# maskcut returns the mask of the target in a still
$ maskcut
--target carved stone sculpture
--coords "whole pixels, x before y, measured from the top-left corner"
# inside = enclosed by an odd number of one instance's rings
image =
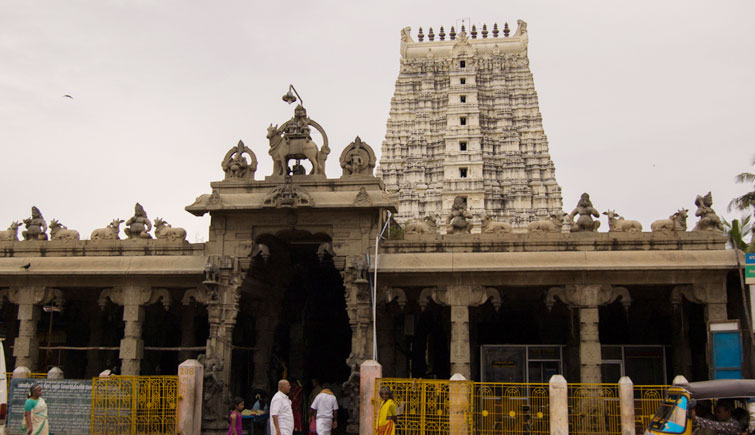
[[[551,214],[548,219],[536,221],[529,223],[527,229],[529,233],[560,233],[563,225],[563,217],[566,215],[563,212],[559,214]]]
[[[602,213],[608,217],[609,232],[642,232],[642,226],[640,222],[635,220],[626,220],[621,216],[614,210],[608,210]]]
[[[311,206],[313,205],[313,201],[310,195],[303,189],[293,184],[292,175],[286,175],[284,185],[276,188],[267,195],[263,200],[263,206],[268,207],[294,207]]]
[[[654,232],[684,232],[687,228],[686,222],[688,211],[687,209],[682,208],[668,218],[654,221],[651,225],[651,230]]]
[[[69,229],[58,221],[53,219],[50,224],[50,238],[53,240],[79,240],[80,236],[78,231]]]
[[[372,204],[370,197],[365,187],[361,186],[359,191],[356,196],[353,202],[354,206],[368,206]]]
[[[448,229],[448,233],[452,234],[457,233],[467,233],[471,232],[472,226],[472,220],[473,215],[469,212],[467,210],[465,198],[461,196],[457,196],[454,200],[451,211],[447,219]]]
[[[372,176],[376,163],[376,157],[371,147],[357,136],[354,141],[345,148],[341,155],[339,160],[340,164],[343,169],[343,176],[351,176],[355,175]]]
[[[31,210],[31,217],[24,220],[26,230],[22,231],[23,240],[48,240],[48,237],[46,233],[47,229],[47,224],[40,211],[36,206],[33,206]]]
[[[124,220],[116,218],[107,226],[108,227],[95,229],[91,234],[90,237],[91,240],[115,240],[119,239],[120,225]]]
[[[180,240],[185,241],[186,237],[186,230],[178,227],[174,228],[168,223],[164,220],[158,217],[154,220],[155,235],[156,239],[166,239],[172,241]]]
[[[405,228],[405,235],[416,234],[437,234],[437,228],[436,217],[433,215],[428,215],[421,219],[408,222]]]
[[[0,241],[18,241],[18,237],[17,233],[21,223],[17,221],[13,221],[7,230],[0,231]]]
[[[569,214],[569,220],[572,221],[571,232],[579,232],[588,231],[586,232],[597,231],[601,223],[592,219],[592,217],[600,217],[598,210],[594,208],[590,199],[589,194],[583,193],[581,196],[576,208]],[[576,215],[580,215],[575,222],[574,219]]]
[[[481,232],[484,234],[504,234],[512,232],[512,227],[509,223],[503,222],[498,222],[488,215],[484,215],[482,219]]]
[[[213,357],[205,358],[205,354],[199,355],[199,362],[204,365],[203,384],[203,392],[202,415],[204,420],[214,421],[223,419],[225,416],[223,411],[225,399],[224,401],[223,393],[225,386],[222,380],[223,363],[220,359]]]
[[[325,161],[330,151],[327,136],[324,130],[319,124],[307,117],[304,106],[298,105],[294,112],[294,117],[287,121],[279,127],[271,124],[268,128],[267,136],[270,147],[269,153],[272,157],[274,162],[273,176],[284,176],[289,172],[288,161],[292,159],[308,159],[312,165],[312,170],[309,174],[324,175]],[[323,143],[320,150],[310,136],[310,125],[319,131],[323,139]]]
[[[125,227],[124,232],[129,239],[147,239],[152,238],[149,232],[152,228],[152,224],[148,218],[145,209],[138,203],[135,204],[135,215],[125,222],[126,228]]]
[[[720,218],[711,207],[713,202],[711,192],[709,192],[704,196],[698,195],[695,201],[695,205],[698,207],[695,214],[696,216],[700,217],[700,219],[692,231],[724,231],[724,227]]]
[[[242,180],[253,180],[258,164],[256,156],[250,148],[246,147],[243,141],[239,140],[237,146],[229,150],[226,154],[221,165],[225,173],[225,180],[237,179]],[[248,161],[244,154],[249,155],[251,161]]]

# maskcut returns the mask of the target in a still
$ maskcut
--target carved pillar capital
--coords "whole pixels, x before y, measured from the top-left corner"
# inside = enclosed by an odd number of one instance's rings
[[[403,311],[407,303],[407,297],[405,292],[403,289],[395,287],[383,287],[380,293],[384,298],[385,303],[389,304],[394,301],[396,301],[401,309]]]
[[[62,291],[59,289],[41,286],[29,286],[27,287],[11,287],[8,289],[6,294],[9,301],[17,305],[43,305],[51,303],[51,302],[58,306],[62,306],[64,302]]]
[[[432,287],[423,289],[420,294],[419,301],[419,305],[423,311],[430,300],[439,305],[452,306],[478,306],[483,304],[490,300],[496,309],[500,309],[502,302],[500,294],[496,288],[476,286],[446,286],[442,287]]]
[[[567,305],[578,308],[587,307],[596,307],[609,304],[619,299],[627,311],[632,301],[631,297],[627,289],[623,287],[604,285],[570,285],[562,287],[553,287],[548,290],[545,299],[545,303],[550,311],[555,304],[557,298]]]

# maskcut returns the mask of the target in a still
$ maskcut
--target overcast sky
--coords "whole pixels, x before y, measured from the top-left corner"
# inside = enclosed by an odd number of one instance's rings
[[[293,109],[280,99],[292,82],[305,100],[309,116],[323,126],[331,139],[327,176],[341,176],[338,155],[357,134],[379,153],[399,65],[400,28],[411,26],[415,40],[418,27],[449,27],[466,18],[477,24],[509,21],[513,32],[517,18],[528,22],[530,63],[566,213],[574,208],[582,191],[589,192],[598,210],[615,209],[630,219],[639,219],[648,231],[650,223],[683,207],[690,209],[689,227],[694,226],[694,196],[713,190],[714,209],[725,216],[728,201],[749,187],[733,183],[736,173],[755,170],[749,163],[755,151],[755,38],[753,1],[437,1],[145,1],[1,1],[0,13],[0,228],[29,216],[31,205],[38,205],[47,220],[57,219],[85,237],[117,217],[127,220],[138,200],[151,218],[160,217],[187,230],[191,241],[206,241],[209,219],[195,217],[182,209],[202,193],[210,193],[209,182],[224,178],[220,165],[225,152],[241,139],[254,150],[260,162],[257,180],[272,173],[265,127],[289,119]]]

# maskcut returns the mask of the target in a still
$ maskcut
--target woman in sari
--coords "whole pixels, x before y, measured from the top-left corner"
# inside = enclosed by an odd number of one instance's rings
[[[31,386],[29,398],[25,402],[24,418],[25,422],[25,433],[28,435],[49,435],[49,429],[47,413],[47,404],[41,396],[42,392],[42,386],[36,383]]]
[[[378,419],[378,424],[377,435],[395,435],[395,426],[397,422],[397,408],[393,400],[393,395],[391,391],[388,387],[382,387],[379,392],[381,400]]]

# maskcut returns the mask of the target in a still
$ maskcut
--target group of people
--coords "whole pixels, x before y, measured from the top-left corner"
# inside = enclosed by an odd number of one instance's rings
[[[288,380],[283,379],[278,382],[278,390],[273,397],[269,405],[269,415],[268,430],[270,435],[292,435],[296,432],[301,434],[306,432],[302,426],[301,422],[297,420],[292,403],[292,385]],[[328,435],[338,426],[338,403],[335,395],[328,387],[313,391],[314,398],[309,405],[309,425],[307,429],[309,434]],[[229,417],[229,424],[228,435],[242,435],[242,412],[244,408],[244,400],[238,397],[234,402],[233,408]],[[297,384],[297,393],[301,395],[301,386]]]
[[[743,408],[736,408],[733,401],[729,399],[719,399],[716,403],[714,416],[711,412],[710,401],[703,401],[695,403],[691,408],[694,429],[693,434],[698,435],[748,435],[755,434],[755,431],[751,431],[749,426],[750,418],[749,412]]]

